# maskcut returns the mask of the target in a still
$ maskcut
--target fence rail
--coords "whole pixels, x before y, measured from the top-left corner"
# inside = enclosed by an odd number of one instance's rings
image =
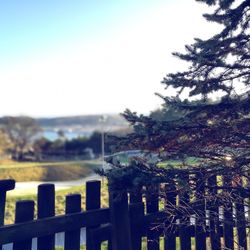
[[[32,238],[37,238],[37,250],[44,250],[55,249],[55,234],[61,232],[65,232],[64,245],[64,249],[69,250],[80,249],[80,229],[86,227],[87,249],[99,249],[103,241],[110,240],[110,212],[109,208],[100,208],[101,193],[100,190],[101,186],[99,181],[90,181],[86,183],[86,211],[82,211],[81,206],[81,194],[72,194],[66,196],[65,215],[55,215],[55,188],[53,184],[42,184],[38,186],[37,201],[37,219],[34,221],[34,201],[30,200],[16,201],[15,223],[10,225],[4,225],[4,220],[6,197],[6,192],[15,188],[15,180],[4,180],[0,182],[0,221],[2,226],[0,226],[0,246],[9,243],[13,243],[13,249],[20,250],[32,249]],[[100,231],[102,235],[100,238]]]
[[[10,225],[4,225],[4,218],[7,192],[15,187],[15,180],[6,180],[0,181],[0,246],[9,243],[13,243],[13,250],[32,250],[32,238],[37,238],[37,250],[43,250],[55,249],[55,234],[59,232],[65,232],[64,245],[63,250],[80,250],[80,240],[81,228],[86,228],[86,240],[85,244],[87,250],[100,250],[102,242],[107,241],[109,250],[145,250],[174,250],[178,249],[185,250],[198,249],[196,250],[210,249],[214,250],[221,249],[250,249],[249,194],[249,180],[243,179],[238,186],[232,186],[231,190],[227,191],[233,199],[231,203],[218,199],[215,205],[213,198],[209,200],[210,196],[216,197],[225,192],[224,184],[232,182],[232,178],[221,177],[214,176],[205,182],[200,178],[187,176],[186,182],[179,183],[178,177],[173,183],[152,185],[134,190],[118,192],[109,192],[109,208],[101,208],[101,181],[91,181],[86,183],[86,211],[81,210],[81,194],[66,195],[65,215],[55,215],[55,188],[53,184],[42,184],[38,187],[37,200],[37,219],[34,219],[35,202],[30,200],[16,202],[15,223]],[[234,197],[236,193],[241,195]]]

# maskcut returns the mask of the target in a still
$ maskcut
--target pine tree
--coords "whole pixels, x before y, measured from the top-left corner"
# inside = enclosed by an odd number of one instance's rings
[[[240,1],[230,0],[197,0],[200,2],[204,2],[210,5],[215,5],[216,8],[213,14],[205,14],[204,17],[209,21],[218,23],[223,27],[222,31],[208,40],[196,39],[194,44],[186,46],[187,54],[175,53],[173,54],[181,59],[191,63],[191,67],[187,71],[174,74],[169,74],[163,81],[167,86],[171,86],[178,89],[180,94],[185,88],[190,88],[190,96],[201,95],[206,99],[207,95],[220,91],[227,97],[231,97],[236,94],[234,89],[240,84],[244,84],[244,86],[249,88],[250,84],[250,43],[249,24],[250,12],[249,7],[250,3],[249,0]]]
[[[117,150],[130,149],[138,149],[149,152],[149,156],[157,154],[157,161],[153,162],[147,155],[133,158],[128,166],[124,166],[118,162],[113,163],[113,169],[107,173],[111,187],[116,190],[125,189],[145,190],[141,186],[153,187],[161,183],[167,184],[158,195],[167,200],[165,207],[166,219],[169,226],[163,230],[175,230],[177,221],[185,226],[190,226],[190,215],[195,216],[195,224],[200,231],[207,232],[205,223],[208,210],[210,223],[208,231],[215,232],[214,224],[220,219],[220,224],[229,225],[230,221],[226,216],[220,217],[218,208],[223,205],[224,215],[231,212],[232,205],[236,208],[238,228],[236,233],[246,240],[245,219],[245,210],[250,210],[245,198],[249,197],[250,177],[250,50],[249,28],[250,20],[250,0],[237,1],[231,0],[197,0],[215,8],[214,13],[204,15],[207,20],[221,24],[223,28],[219,33],[207,40],[195,39],[195,43],[186,47],[186,54],[174,53],[177,58],[188,62],[191,66],[185,71],[167,75],[163,80],[163,84],[176,90],[176,97],[162,96],[166,110],[173,110],[181,114],[173,119],[154,119],[154,117],[139,115],[128,110],[124,113],[124,117],[133,125],[134,132],[123,138],[113,138],[117,146]],[[178,195],[178,205],[169,203],[166,192]],[[221,245],[219,238],[211,240],[212,249]],[[238,240],[238,246],[243,249],[247,249],[245,240]],[[225,247],[231,250],[231,243],[225,241]],[[217,186],[218,176],[219,175],[221,188]],[[194,197],[187,201],[182,197]],[[188,91],[188,99],[183,97]]]
[[[116,144],[118,150],[139,149],[158,154],[159,163],[169,160],[178,159],[182,161],[182,171],[193,169],[198,172],[202,169],[214,171],[228,169],[229,165],[231,174],[245,171],[249,172],[250,160],[250,94],[249,90],[250,82],[250,36],[249,32],[250,12],[250,0],[241,1],[227,0],[196,0],[214,8],[213,13],[203,15],[208,21],[215,22],[222,26],[221,32],[206,40],[198,39],[191,45],[186,45],[186,53],[173,53],[178,58],[191,64],[186,71],[168,74],[161,82],[167,86],[176,89],[176,97],[163,97],[165,106],[179,111],[182,115],[174,120],[158,120],[126,110],[124,116],[134,128],[134,132],[123,138],[111,137]],[[124,168],[118,163],[113,164],[113,169],[107,174],[113,184],[118,183],[121,188],[123,182],[124,186],[143,184],[171,176],[170,171],[174,172],[171,164],[166,168],[159,167],[159,164],[149,164],[146,159],[138,158],[133,159],[129,167]],[[199,159],[198,167],[189,164],[190,156]],[[188,92],[188,99],[183,98],[183,92]]]
[[[230,212],[233,203],[235,207],[241,206],[241,212],[237,212],[237,223],[243,227],[241,233],[245,231],[245,216],[244,207],[249,210],[249,203],[244,202],[244,198],[249,197],[250,175],[250,31],[250,0],[235,1],[231,0],[197,0],[215,8],[213,13],[204,15],[207,20],[221,24],[223,28],[220,33],[207,40],[195,39],[195,43],[186,47],[186,54],[174,53],[176,57],[190,63],[190,67],[185,71],[167,75],[163,80],[163,84],[176,90],[176,97],[163,96],[165,112],[163,109],[159,119],[153,115],[149,116],[138,115],[134,112],[127,110],[123,114],[133,127],[134,132],[124,137],[111,137],[118,150],[138,149],[145,151],[144,155],[132,158],[127,166],[111,158],[109,162],[114,166],[106,174],[109,180],[109,184],[114,190],[133,189],[139,190],[143,186],[150,186],[155,184],[164,183],[169,187],[173,187],[179,196],[181,206],[170,205],[165,207],[167,216],[175,218],[177,213],[183,224],[190,221],[190,213],[196,216],[196,226],[205,229],[203,222],[205,221],[204,209],[199,210],[200,204],[207,204],[213,212],[210,219],[220,217],[215,211],[223,204],[224,212]],[[197,203],[199,207],[191,209],[191,205],[181,201],[181,197],[187,194],[191,197],[195,194],[195,200],[192,205]],[[220,176],[223,187],[218,193],[215,188],[217,176]],[[172,228],[175,228],[175,219],[169,219]],[[204,191],[199,192],[199,185],[205,187]],[[166,189],[163,189],[163,198],[166,198]],[[246,242],[241,243],[241,247],[246,248]],[[228,223],[227,218],[223,217],[226,221],[220,223]],[[188,92],[188,99],[184,94]]]
[[[127,121],[133,126],[134,132],[124,137],[111,137],[118,150],[140,149],[144,151],[145,155],[132,158],[127,166],[111,158],[109,162],[113,165],[112,169],[106,173],[111,187],[116,190],[134,188],[138,189],[142,186],[149,186],[153,184],[166,183],[168,187],[175,187],[180,199],[182,192],[189,192],[191,196],[195,193],[197,204],[207,204],[211,210],[215,211],[223,204],[224,212],[233,205],[243,207],[237,221],[239,225],[245,225],[245,219],[244,206],[249,208],[249,203],[244,202],[244,198],[249,197],[250,174],[250,35],[250,0],[196,0],[214,8],[213,13],[203,15],[207,20],[218,23],[223,27],[221,32],[206,40],[198,39],[191,45],[186,45],[186,53],[173,53],[178,58],[187,62],[191,65],[186,71],[168,74],[161,82],[167,86],[176,90],[176,96],[161,96],[164,101],[163,110],[159,119],[153,115],[149,116],[138,115],[134,112],[127,110],[123,114]],[[191,213],[196,215],[196,227],[199,221],[205,221],[204,210],[195,209],[191,212],[189,204],[178,207],[171,205],[166,207],[166,214],[175,217],[177,213],[181,217],[181,221],[189,223]],[[223,190],[215,191],[213,185],[216,185],[216,176],[220,176],[223,183]],[[205,187],[206,192],[198,192],[198,182]],[[214,212],[211,218],[220,216]],[[175,220],[171,221],[173,228],[175,228]],[[170,109],[170,117],[165,117]],[[157,159],[152,162],[152,155]],[[199,228],[204,228],[202,222]],[[184,96],[188,92],[188,99]],[[166,195],[165,189],[162,195]]]

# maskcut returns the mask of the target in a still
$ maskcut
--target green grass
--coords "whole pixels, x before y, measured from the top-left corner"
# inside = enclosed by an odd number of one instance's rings
[[[140,250],[147,250],[146,237],[143,237],[142,240],[142,249]],[[164,240],[161,236],[160,241],[160,249],[164,249]],[[107,247],[107,242],[104,242],[101,247],[101,250],[105,250],[109,249]],[[180,246],[179,239],[178,237],[176,240],[176,249],[179,250],[180,250]],[[86,247],[85,246],[81,246],[80,250],[86,250]],[[63,247],[56,247],[56,250],[63,250]],[[194,249],[194,239],[192,239],[192,249]]]
[[[108,248],[107,244],[105,241],[103,244],[102,242],[101,250],[107,250]],[[65,248],[61,247],[56,247],[55,250],[62,250]],[[81,246],[80,250],[86,250],[86,246]]]
[[[82,161],[66,161],[48,162],[15,162],[9,161],[11,162],[5,162],[0,164],[0,169],[20,168],[38,167],[49,166],[56,166],[71,165],[78,164],[76,165],[84,166],[87,164],[91,166],[94,166],[101,163],[97,160],[86,160]]]
[[[41,163],[39,162],[35,162],[13,163],[13,162],[2,164],[0,166],[0,173],[1,179],[14,179],[17,181],[62,181],[79,179],[85,177],[91,173],[96,168],[100,167],[100,161],[63,161],[61,162],[45,162]]]
[[[158,163],[157,166],[160,167],[166,167],[172,165],[170,166],[177,167],[181,167],[186,165],[193,166],[198,165],[200,160],[198,158],[192,157],[188,157],[188,158],[184,160],[186,161],[176,160],[170,160]]]

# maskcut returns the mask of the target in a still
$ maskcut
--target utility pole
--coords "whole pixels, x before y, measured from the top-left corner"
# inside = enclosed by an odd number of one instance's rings
[[[100,121],[102,125],[101,128],[102,126],[101,133],[101,142],[102,158],[102,171],[106,170],[105,169],[105,137],[104,124],[107,118],[105,115],[102,115],[100,119]]]
[[[105,149],[104,134],[104,126],[102,126],[102,131],[101,136],[102,134],[101,138],[101,142],[102,146],[101,144],[102,148],[101,146],[102,150],[102,169],[104,172],[105,161],[104,156],[105,158]]]

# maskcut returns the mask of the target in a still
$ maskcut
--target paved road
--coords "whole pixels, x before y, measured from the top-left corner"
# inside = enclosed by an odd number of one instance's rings
[[[89,176],[81,179],[69,181],[65,181],[45,182],[40,182],[36,181],[26,182],[16,182],[16,184],[15,189],[8,192],[8,194],[12,196],[24,194],[36,194],[38,185],[45,183],[51,183],[55,184],[55,191],[70,188],[75,186],[79,186],[85,184],[87,181],[92,180],[99,180],[102,178],[98,175],[96,174],[92,174]]]

